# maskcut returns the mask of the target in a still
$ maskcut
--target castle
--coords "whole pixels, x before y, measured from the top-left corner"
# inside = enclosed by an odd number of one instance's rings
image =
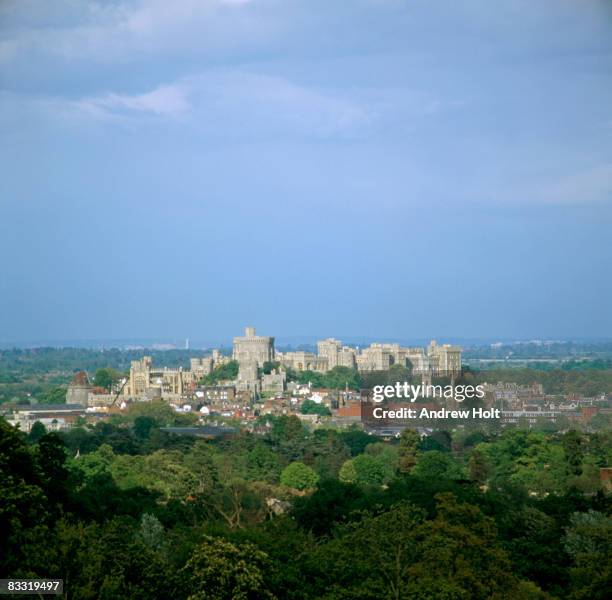
[[[300,351],[283,353],[275,351],[274,337],[257,335],[254,327],[246,327],[244,335],[233,338],[232,358],[222,355],[219,350],[213,350],[210,355],[190,359],[190,369],[154,367],[151,357],[145,356],[139,360],[132,361],[128,378],[123,381],[119,393],[97,393],[82,376],[68,387],[67,399],[82,404],[101,406],[115,403],[120,396],[123,401],[143,401],[163,398],[171,402],[178,402],[185,395],[192,392],[203,378],[216,368],[234,359],[239,365],[238,377],[231,383],[240,392],[247,392],[254,396],[263,391],[281,392],[285,389],[286,370],[326,372],[336,367],[346,367],[364,372],[388,370],[393,364],[411,368],[413,373],[419,374],[426,383],[434,376],[456,377],[461,372],[461,347],[445,344],[439,345],[433,340],[427,348],[415,347],[403,347],[398,344],[374,343],[362,350],[344,345],[339,340],[328,338],[317,343],[317,353]],[[277,365],[270,373],[262,374],[262,369],[266,363]]]

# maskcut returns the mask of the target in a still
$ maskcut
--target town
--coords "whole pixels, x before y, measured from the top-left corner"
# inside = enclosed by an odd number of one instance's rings
[[[114,414],[120,414],[137,403],[164,402],[179,414],[191,415],[190,428],[177,428],[174,432],[198,435],[198,427],[227,424],[252,430],[260,416],[295,415],[309,427],[330,426],[342,428],[357,426],[384,436],[397,436],[410,422],[377,421],[371,407],[364,411],[363,406],[372,400],[371,387],[375,390],[395,376],[394,389],[408,389],[408,383],[398,379],[408,377],[416,383],[410,389],[431,388],[432,381],[446,382],[444,397],[423,398],[413,407],[419,410],[419,415],[427,415],[439,409],[456,408],[464,401],[463,390],[474,386],[455,385],[459,382],[476,384],[469,369],[462,368],[462,347],[432,342],[426,347],[403,347],[399,344],[375,343],[362,349],[345,345],[334,337],[317,342],[317,352],[275,350],[275,337],[258,335],[254,327],[246,327],[243,336],[234,337],[231,355],[215,348],[206,355],[190,358],[190,369],[156,366],[149,355],[133,361],[127,374],[118,377],[106,387],[99,385],[94,376],[83,371],[77,372],[67,388],[64,404],[1,404],[0,409],[9,422],[27,433],[38,420],[49,430],[68,429],[75,423],[104,421]],[[515,425],[530,426],[547,423],[560,427],[575,423],[587,424],[597,414],[610,416],[609,399],[605,394],[591,397],[574,394],[549,394],[540,383],[525,385],[501,381],[489,381],[483,370],[477,396],[479,412],[469,413],[471,418],[478,419],[494,416],[501,426]],[[464,418],[464,412],[446,411],[450,418]],[[388,406],[402,415],[402,403]],[[481,409],[489,409],[485,416]]]

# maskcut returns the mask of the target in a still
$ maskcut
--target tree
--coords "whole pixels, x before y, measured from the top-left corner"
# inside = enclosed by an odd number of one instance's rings
[[[294,489],[302,490],[314,488],[318,482],[319,478],[315,470],[301,462],[293,462],[283,469],[280,478],[281,484]]]
[[[518,579],[512,574],[510,561],[498,542],[496,529],[492,519],[484,516],[478,507],[465,503],[459,503],[451,493],[437,494],[437,513],[435,519],[424,522],[415,533],[418,540],[417,560],[409,569],[409,588],[416,598],[468,598],[476,600],[516,597],[520,585]],[[538,598],[538,588],[532,598]]]
[[[66,400],[66,388],[62,387],[56,387],[46,392],[38,399],[41,404],[65,404]]]
[[[99,368],[95,373],[93,381],[94,385],[104,388],[110,391],[114,385],[118,382],[121,377],[121,374],[115,370],[111,368]]]
[[[176,413],[168,403],[160,400],[148,402],[138,402],[130,405],[128,411],[128,418],[135,420],[140,416],[147,417],[153,419],[159,427],[171,426],[174,425],[177,415]]]
[[[428,479],[462,479],[464,474],[461,468],[448,453],[434,450],[422,454],[411,473],[416,476]]]
[[[150,416],[141,415],[135,418],[133,427],[135,435],[139,438],[144,440],[149,438],[150,433],[151,429],[158,426],[157,420]]]
[[[34,451],[26,445],[24,435],[0,417],[0,570],[7,578],[14,574],[36,573],[46,557],[41,556],[41,549],[45,548],[48,542],[51,519],[48,500],[43,489],[41,473]]]
[[[570,597],[574,600],[603,600],[609,597],[610,585],[612,578],[612,519],[608,516],[592,510],[585,513],[575,513],[571,516],[564,540],[564,547],[574,561],[574,565],[571,570],[572,586]]]
[[[132,519],[124,517],[114,517],[111,521],[102,525],[80,523],[73,526],[61,521],[58,531],[60,556],[59,565],[53,572],[62,572],[68,597],[88,599],[113,600],[119,598],[129,600],[143,600],[149,598],[165,598],[176,597],[176,578],[173,571],[160,553],[150,549],[141,539]]]
[[[400,438],[399,457],[399,469],[401,473],[409,473],[416,463],[416,458],[417,452],[420,442],[420,435],[414,429],[407,428],[402,431]]]
[[[343,389],[346,387],[357,390],[361,387],[361,380],[358,372],[354,369],[342,366],[335,366],[325,374],[323,382],[325,387],[336,389]]]
[[[339,476],[340,480],[346,483],[357,483],[367,485],[380,486],[390,482],[395,475],[395,471],[397,464],[397,456],[387,453],[383,453],[376,455],[366,453],[358,456],[345,462],[340,470]]]
[[[339,474],[339,478],[341,482],[346,483],[357,483],[357,473],[354,462],[354,459],[349,459],[344,463],[340,469]]]
[[[271,483],[278,482],[281,470],[281,465],[278,454],[267,444],[262,441],[258,441],[253,448],[247,455],[247,471],[249,480],[264,481]]]
[[[409,571],[414,563],[418,561],[418,540],[415,534],[424,518],[424,511],[413,505],[404,503],[393,506],[390,510],[378,515],[367,514],[358,522],[345,525],[339,528],[338,537],[323,545],[317,557],[317,565],[325,574],[324,589],[319,590],[320,596],[331,598],[371,599],[378,598],[398,599],[419,596],[408,596],[407,591],[410,581]]]
[[[380,439],[367,433],[360,429],[354,428],[342,432],[339,434],[342,441],[348,446],[353,457],[358,455],[364,452],[366,446],[375,440]]]
[[[302,404],[300,410],[301,414],[314,414],[322,416],[330,416],[331,412],[327,406],[321,403],[317,403],[312,400],[306,399]]]
[[[276,361],[266,361],[263,363],[262,370],[263,374],[270,374],[273,370],[281,368],[280,367],[280,362]]]
[[[42,484],[49,502],[53,505],[63,505],[67,502],[69,491],[68,485],[69,475],[69,471],[65,464],[67,459],[65,446],[60,436],[56,433],[48,433],[39,440],[36,449],[36,457],[42,473]]]
[[[202,385],[215,385],[222,381],[229,380],[234,380],[237,378],[239,370],[239,364],[237,360],[232,360],[224,364],[215,367],[212,372],[204,377],[200,382]]]
[[[273,600],[275,597],[270,590],[266,577],[270,564],[268,556],[250,543],[235,545],[223,539],[204,536],[203,540],[195,549],[183,570],[187,580],[188,600]]]
[[[165,552],[165,534],[163,526],[157,517],[149,513],[143,513],[140,523],[139,537],[146,546],[155,551],[161,552]]]
[[[568,468],[569,474],[579,476],[582,472],[583,451],[582,448],[582,437],[580,433],[573,428],[562,436],[562,444]]]
[[[47,432],[46,427],[40,421],[36,421],[33,425],[28,435],[28,440],[33,443],[38,442]]]
[[[481,451],[477,449],[474,449],[471,454],[468,463],[470,479],[482,485],[486,482],[491,473],[491,467],[487,459]]]

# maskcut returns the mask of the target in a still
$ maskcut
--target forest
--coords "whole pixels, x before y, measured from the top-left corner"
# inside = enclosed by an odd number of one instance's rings
[[[307,429],[297,417],[265,417],[253,432],[239,431],[229,437],[207,440],[164,433],[159,427],[175,423],[171,409],[152,403],[115,420],[50,434],[38,423],[27,436],[0,419],[0,570],[1,576],[62,578],[67,599],[279,599],[300,600],[449,599],[608,599],[612,575],[612,503],[600,480],[600,469],[612,465],[612,432],[548,432],[510,428],[493,433],[470,427],[452,432],[436,431],[425,437],[407,428],[398,440],[385,441],[356,429]]]

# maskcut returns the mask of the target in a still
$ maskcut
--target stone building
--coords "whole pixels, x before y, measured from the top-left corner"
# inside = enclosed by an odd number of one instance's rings
[[[392,352],[388,346],[383,344],[371,344],[370,347],[363,349],[356,359],[357,367],[360,371],[373,371],[388,370],[392,364],[395,364],[395,359]]]
[[[212,356],[208,357],[203,357],[191,358],[190,361],[191,372],[194,374],[194,378],[198,381],[204,377],[212,372],[214,365],[214,360]]]
[[[299,371],[308,371],[325,372],[329,370],[328,363],[328,359],[309,352],[298,351],[296,352],[291,352],[279,353],[277,357],[279,361],[284,367]]]
[[[249,392],[252,398],[258,396],[261,391],[261,385],[258,374],[258,366],[255,360],[248,361],[243,359],[239,364],[238,378],[236,382],[236,387],[237,391],[245,392]]]
[[[342,347],[342,343],[340,341],[333,338],[329,338],[317,342],[317,350],[318,356],[327,359],[328,368],[331,369],[338,365],[338,361],[337,357]]]
[[[262,377],[261,387],[263,392],[281,393],[285,390],[286,372],[282,370],[278,371],[275,369],[269,374],[263,374]]]
[[[461,371],[461,347],[447,344],[438,345],[436,341],[431,341],[428,347],[427,354],[430,360],[432,372],[436,375],[456,377]]]
[[[328,339],[317,342],[317,351],[319,358],[327,358],[327,369],[330,370],[337,366],[342,366],[352,368],[356,368],[356,353],[354,349],[343,345],[340,341],[333,338]]]
[[[244,363],[255,362],[258,367],[262,367],[264,363],[274,361],[275,356],[274,345],[274,338],[266,336],[257,336],[254,327],[245,327],[245,336],[241,337],[235,337],[233,341],[233,359],[238,361],[240,364]]]
[[[187,383],[193,383],[193,373],[182,369],[154,368],[151,357],[146,356],[139,360],[132,361],[129,379],[122,392],[126,397],[152,399],[156,398],[175,399],[184,393]]]
[[[86,372],[83,371],[76,373],[72,381],[68,386],[66,397],[66,404],[74,404],[83,406],[87,406],[89,393],[93,390],[93,386],[90,382]]]

